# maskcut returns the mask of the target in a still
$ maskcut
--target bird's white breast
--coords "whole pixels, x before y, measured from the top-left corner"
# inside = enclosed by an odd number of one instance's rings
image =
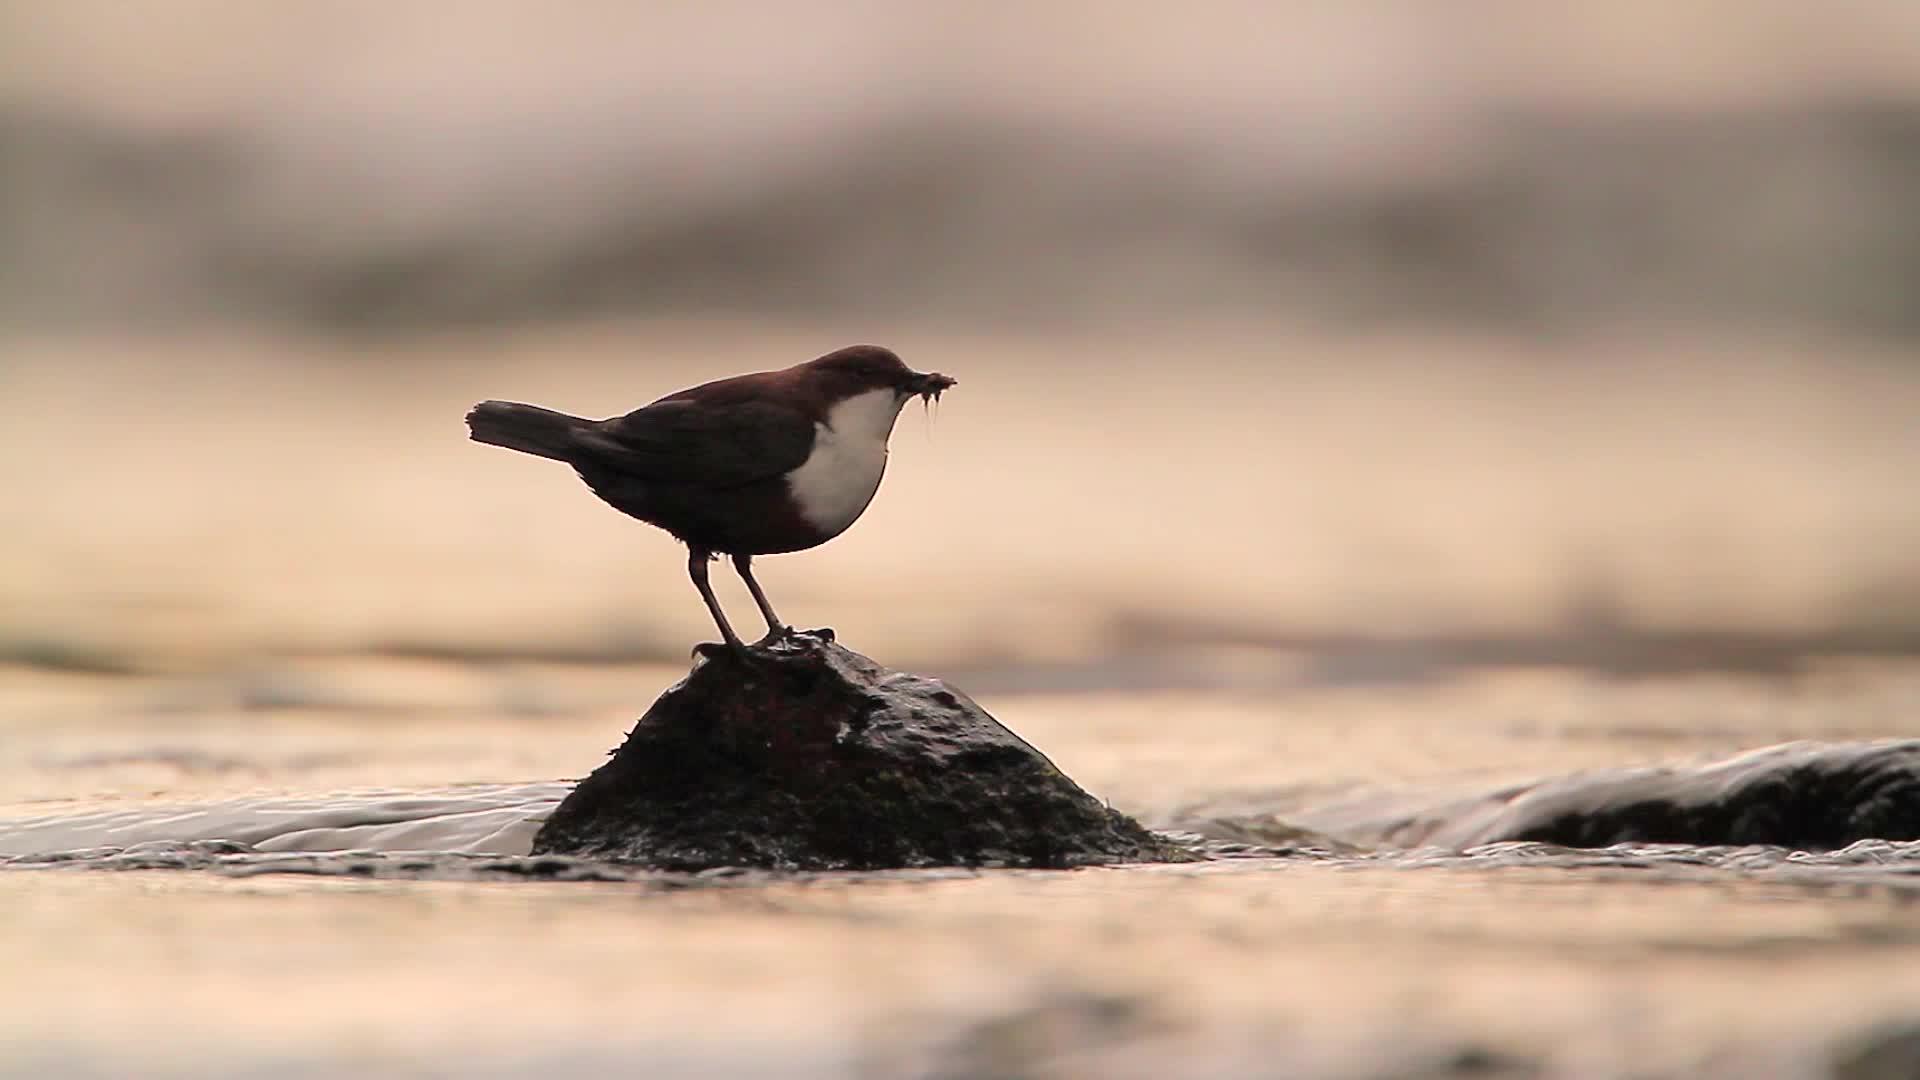
[[[886,466],[888,438],[904,399],[891,390],[870,391],[844,400],[831,409],[825,422],[817,424],[812,453],[802,465],[787,475],[789,490],[803,518],[830,537],[842,532],[860,516],[876,493]]]

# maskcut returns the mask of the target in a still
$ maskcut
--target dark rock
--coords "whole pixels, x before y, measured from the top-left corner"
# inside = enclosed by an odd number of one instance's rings
[[[1114,862],[1178,861],[1194,857],[1081,790],[1048,760],[967,698],[939,681],[888,670],[818,634],[805,634],[742,659],[718,650],[655,702],[617,751],[553,810],[534,840],[533,853],[588,856],[672,869],[744,866],[790,869],[868,869],[937,866],[1063,867]]]
[[[1806,851],[1836,850],[1863,840],[1920,841],[1920,739],[1858,743],[1793,743],[1760,749],[1708,764],[1595,771],[1547,780],[1445,812],[1446,821],[1426,835],[1424,842],[1451,848],[1505,841],[1535,841],[1567,847],[1596,848],[1625,843],[1662,843],[1719,846],[1770,845]]]

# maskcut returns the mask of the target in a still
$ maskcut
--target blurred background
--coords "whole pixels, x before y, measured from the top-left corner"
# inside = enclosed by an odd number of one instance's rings
[[[309,655],[677,661],[711,630],[670,539],[601,507],[562,467],[466,443],[463,411],[490,396],[609,416],[689,384],[872,341],[961,380],[936,417],[902,416],[889,479],[860,525],[822,550],[766,560],[761,574],[782,613],[890,661],[1026,687],[1217,682],[1274,677],[1409,678],[1471,664],[1776,668],[1822,653],[1902,654],[1920,646],[1920,5],[1741,0],[1543,6],[1521,2],[972,5],[567,4],[16,0],[0,8],[0,658],[75,671],[227,671]],[[745,623],[752,607],[731,581],[723,598]]]

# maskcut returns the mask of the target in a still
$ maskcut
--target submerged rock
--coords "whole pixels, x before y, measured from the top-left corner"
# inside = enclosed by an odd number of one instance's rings
[[[1214,843],[1249,843],[1271,852],[1277,844],[1342,851],[1429,848],[1463,852],[1494,844],[1533,843],[1585,849],[1654,844],[1723,848],[1761,846],[1806,852],[1836,852],[1861,843],[1920,843],[1920,739],[1894,739],[1869,742],[1797,742],[1764,747],[1722,759],[1652,766],[1608,767],[1491,786],[1461,782],[1361,788],[1304,803],[1299,795],[1234,797],[1198,803],[1174,814],[1164,825]]]
[[[1559,776],[1423,806],[1352,806],[1311,817],[1311,824],[1342,836],[1364,835],[1378,843],[1406,847],[1426,845],[1457,849],[1510,841],[1537,842],[1572,848],[1601,848],[1619,844],[1760,845],[1815,852],[1839,850],[1863,841],[1920,841],[1920,739],[1850,743],[1795,742],[1757,749],[1715,762],[1601,769]]]
[[[1084,792],[1042,755],[963,695],[937,680],[891,671],[819,634],[800,634],[744,660],[718,649],[658,699],[611,757],[560,803],[534,837],[534,853],[588,856],[674,869],[740,866],[804,869],[860,869],[968,865],[1062,867],[1100,863],[1184,860],[1186,852]]]
[[[1920,740],[1844,744],[1794,743],[1760,749],[1702,766],[1627,770],[1612,775],[1572,776],[1547,783],[1510,801],[1504,812],[1483,827],[1484,839],[1537,841],[1570,847],[1603,847],[1619,843],[1671,843],[1701,845],[1770,845],[1810,851],[1836,850],[1863,840],[1912,841],[1920,838]]]

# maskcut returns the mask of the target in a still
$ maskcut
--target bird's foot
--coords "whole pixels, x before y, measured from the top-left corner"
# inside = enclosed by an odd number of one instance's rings
[[[762,659],[770,653],[780,651],[778,647],[802,638],[808,638],[825,643],[835,642],[835,631],[830,628],[801,630],[788,626],[781,626],[770,630],[764,637],[750,644],[735,639],[722,642],[706,642],[696,645],[692,651],[695,657],[709,661],[729,657],[746,663]]]
[[[770,627],[767,634],[753,644],[753,648],[761,648],[777,644],[794,636],[797,632],[793,627],[784,625]]]
[[[708,661],[729,658],[750,663],[754,658],[749,646],[736,639],[723,642],[704,642],[696,645],[692,651],[694,657]]]
[[[753,648],[775,648],[782,645],[797,646],[804,646],[807,639],[817,643],[831,643],[835,641],[835,632],[830,628],[800,629],[789,626],[781,626],[753,644]]]

